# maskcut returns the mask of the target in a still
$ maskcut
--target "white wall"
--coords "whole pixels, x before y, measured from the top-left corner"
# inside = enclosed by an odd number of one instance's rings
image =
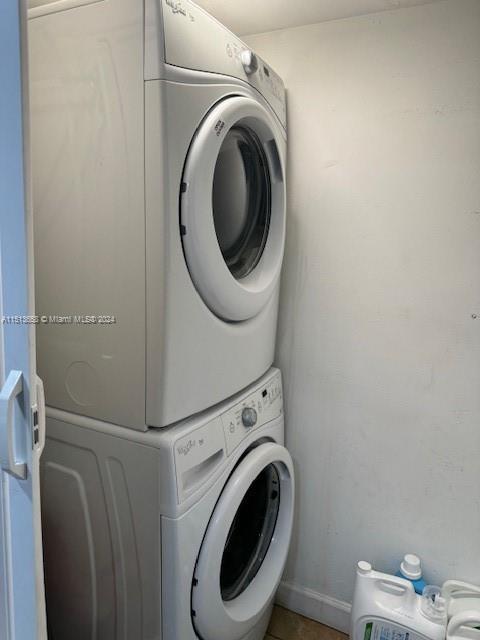
[[[338,626],[345,626],[346,616],[335,616],[329,597],[351,601],[355,561],[368,558],[379,569],[394,572],[403,553],[410,550],[423,556],[427,577],[435,584],[450,576],[480,582],[480,0],[449,0],[435,4],[252,36],[246,39],[284,78],[288,88],[290,149],[288,234],[279,330],[278,363],[283,369],[286,392],[288,444],[295,460],[298,482],[298,510],[295,537],[281,597],[293,606]]]

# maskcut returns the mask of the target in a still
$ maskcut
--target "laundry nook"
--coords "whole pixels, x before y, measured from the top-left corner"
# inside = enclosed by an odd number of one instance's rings
[[[0,640],[348,640],[480,640],[480,0],[243,0],[6,0],[0,8],[0,316]]]

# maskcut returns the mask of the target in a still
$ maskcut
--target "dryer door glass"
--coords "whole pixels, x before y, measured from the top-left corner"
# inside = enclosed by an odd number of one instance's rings
[[[271,541],[278,515],[280,499],[280,489],[278,473],[274,465],[270,464],[258,475],[250,486],[241,503],[229,531],[222,559],[220,579],[222,597],[224,601],[229,601],[235,598],[245,590],[258,572],[267,553]]]
[[[214,226],[221,252],[230,271],[235,278],[239,279],[246,276],[254,269],[261,257],[267,238],[271,211],[270,178],[267,160],[258,136],[247,126],[234,126],[228,132],[222,144],[215,166],[212,195]]]

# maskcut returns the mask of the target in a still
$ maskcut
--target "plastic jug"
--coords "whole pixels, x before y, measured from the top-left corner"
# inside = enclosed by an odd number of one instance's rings
[[[448,624],[447,631],[447,640],[480,640],[480,610],[464,610],[452,616]]]
[[[479,586],[456,580],[448,580],[443,584],[442,593],[447,602],[447,610],[449,618],[461,612],[469,610],[476,610],[480,615],[480,588]]]
[[[412,583],[406,579],[374,571],[368,562],[360,561],[357,566],[357,570],[351,621],[351,640],[445,640],[446,614],[445,602],[438,587],[427,587],[425,597],[416,594]]]

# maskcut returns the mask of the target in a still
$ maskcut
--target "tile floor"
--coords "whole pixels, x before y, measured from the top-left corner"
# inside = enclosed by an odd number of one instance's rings
[[[276,605],[274,610],[265,640],[347,640],[348,637],[344,634],[331,628],[297,614]]]

